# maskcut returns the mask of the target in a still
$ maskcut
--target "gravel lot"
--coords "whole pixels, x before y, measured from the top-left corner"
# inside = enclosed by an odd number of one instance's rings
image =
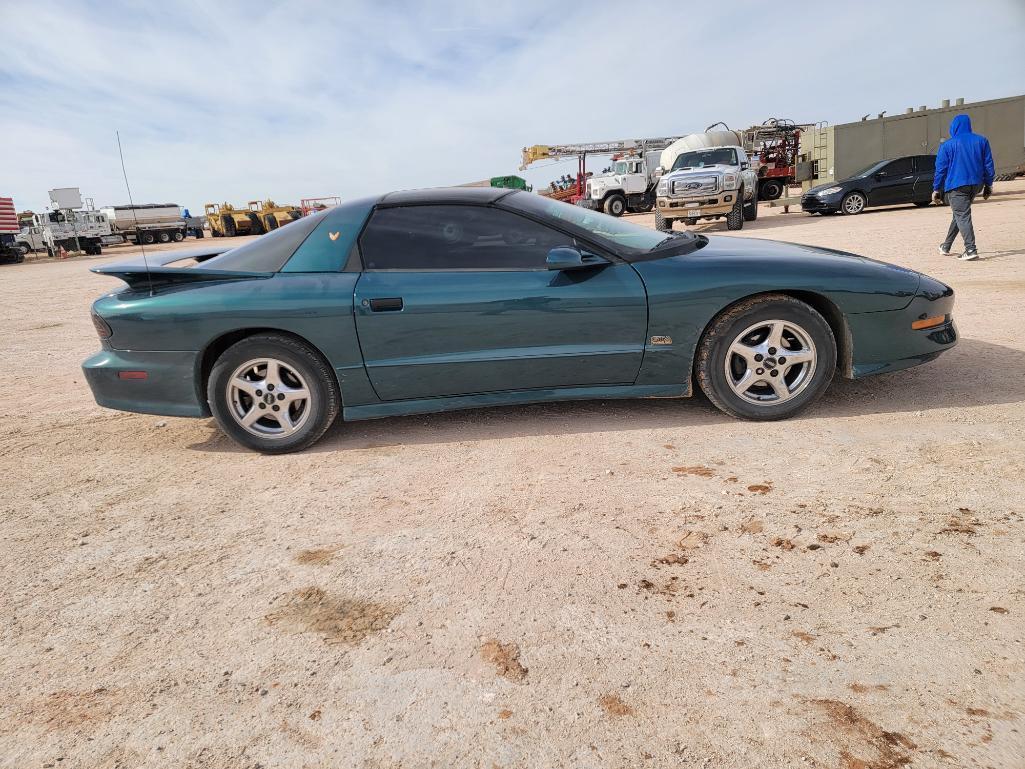
[[[824,218],[766,208],[742,234],[848,249],[922,270],[956,287],[961,344],[931,365],[857,382],[838,380],[818,406],[796,421],[756,425],[727,419],[702,399],[543,405],[336,425],[321,443],[303,455],[266,457],[240,451],[210,421],[121,414],[96,407],[77,367],[98,345],[87,311],[93,298],[117,285],[87,268],[127,254],[0,267],[3,318],[0,555],[4,591],[0,611],[0,767],[32,767],[574,767],[1007,767],[1025,766],[1025,504],[1025,335],[1025,182],[1006,183],[974,212],[983,260],[968,264],[936,253],[950,210],[903,208]]]

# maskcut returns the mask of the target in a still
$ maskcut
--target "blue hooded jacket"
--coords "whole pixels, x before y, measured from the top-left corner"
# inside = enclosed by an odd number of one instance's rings
[[[964,186],[992,185],[994,178],[994,163],[989,141],[983,136],[972,133],[970,118],[966,113],[954,116],[950,126],[950,139],[940,145],[936,158],[934,177],[934,190],[944,192]]]

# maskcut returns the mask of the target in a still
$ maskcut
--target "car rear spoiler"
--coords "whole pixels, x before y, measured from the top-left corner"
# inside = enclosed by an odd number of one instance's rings
[[[275,273],[263,272],[208,269],[193,266],[183,267],[170,267],[171,264],[191,258],[200,264],[232,248],[228,246],[211,246],[211,247],[160,253],[144,259],[141,255],[133,260],[100,266],[90,269],[95,273],[119,278],[124,281],[133,289],[151,289],[176,284],[214,281],[270,278]]]

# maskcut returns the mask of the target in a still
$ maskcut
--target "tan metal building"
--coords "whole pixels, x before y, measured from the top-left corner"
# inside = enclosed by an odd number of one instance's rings
[[[997,177],[1006,176],[1025,169],[1025,95],[965,104],[961,98],[952,106],[947,100],[938,108],[909,108],[903,114],[829,126],[821,124],[802,133],[796,176],[804,189],[848,177],[876,161],[912,155],[935,154],[941,142],[949,138],[948,131],[951,120],[957,114],[966,113],[970,116],[974,132],[988,136],[993,152]]]

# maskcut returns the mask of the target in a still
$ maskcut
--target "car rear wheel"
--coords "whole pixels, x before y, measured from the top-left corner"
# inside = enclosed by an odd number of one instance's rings
[[[763,200],[772,201],[780,198],[783,192],[783,187],[782,183],[776,180],[763,181],[759,185],[759,197]]]
[[[711,324],[699,344],[695,368],[699,386],[712,403],[725,413],[738,418],[763,421],[783,419],[798,413],[819,398],[828,386],[836,367],[836,345],[831,329],[823,317],[809,305],[786,295],[769,294],[742,301],[720,314]]]
[[[332,424],[340,408],[340,399],[337,384],[327,362],[313,349],[303,342],[287,336],[272,334],[261,334],[244,339],[226,350],[216,361],[207,383],[207,397],[212,412],[221,429],[236,442],[248,448],[265,453],[277,454],[302,450],[316,442]]]
[[[848,193],[844,197],[841,204],[841,210],[846,215],[856,215],[861,213],[864,209],[867,202],[865,196],[860,192],[854,191]]]
[[[752,197],[749,203],[745,203],[743,208],[744,214],[744,220],[747,222],[756,221],[758,214],[758,198],[756,193]]]

